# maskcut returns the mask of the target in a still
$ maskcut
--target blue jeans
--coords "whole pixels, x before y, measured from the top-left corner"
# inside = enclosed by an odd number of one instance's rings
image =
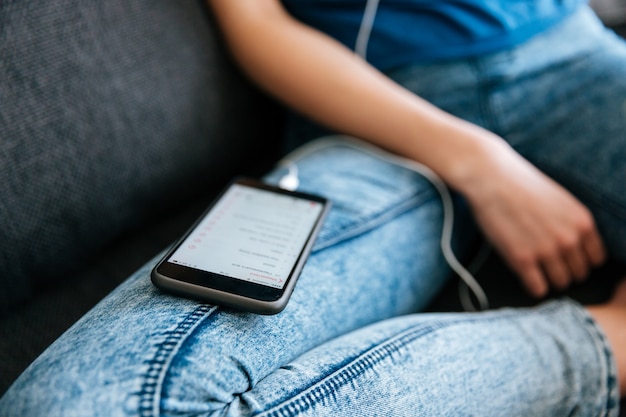
[[[246,314],[161,293],[150,284],[149,273],[156,260],[151,261],[79,321],[36,360],[0,401],[1,416],[244,416],[343,416],[446,416],[461,415],[504,416],[563,415],[592,416],[617,415],[619,398],[613,356],[602,333],[582,307],[568,300],[553,301],[534,308],[458,314],[419,314],[451,276],[438,248],[443,214],[436,191],[419,175],[354,149],[337,145],[309,154],[298,162],[302,190],[325,195],[335,203],[286,309],[275,317]],[[493,129],[510,140],[514,147],[569,187],[593,209],[612,254],[624,256],[626,152],[626,46],[605,33],[586,10],[555,29],[514,50],[462,62],[401,69],[389,75],[449,111]],[[457,205],[456,249],[462,254],[473,239],[473,227],[462,204]],[[282,174],[280,168],[266,178],[275,183]]]

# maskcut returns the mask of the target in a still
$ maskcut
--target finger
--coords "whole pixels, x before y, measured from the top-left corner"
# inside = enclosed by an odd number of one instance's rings
[[[525,287],[531,296],[538,298],[545,296],[548,292],[549,288],[547,281],[542,270],[538,264],[526,265],[523,269],[518,269],[518,272]]]
[[[583,249],[585,252],[587,257],[593,266],[598,266],[604,263],[606,259],[606,251],[605,246],[598,232],[594,228],[583,240]]]
[[[590,261],[587,256],[587,255],[582,247],[576,247],[565,251],[563,256],[566,263],[567,267],[570,272],[572,277],[575,281],[580,282],[584,280],[587,276],[589,272],[590,266]]]
[[[571,282],[571,274],[567,264],[561,257],[553,256],[543,261],[542,264],[548,280],[554,289],[562,290],[568,287]]]

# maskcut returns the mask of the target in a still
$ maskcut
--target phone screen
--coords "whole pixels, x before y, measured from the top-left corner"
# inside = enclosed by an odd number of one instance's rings
[[[152,281],[159,288],[182,295],[257,313],[275,314],[284,308],[328,210],[330,203],[321,197],[303,193],[287,191],[249,179],[239,179],[230,185],[187,233],[165,256],[152,271]]]
[[[322,203],[239,184],[233,184],[223,196],[171,256],[168,262],[200,270],[276,288],[282,288],[289,277],[319,216],[324,208]]]

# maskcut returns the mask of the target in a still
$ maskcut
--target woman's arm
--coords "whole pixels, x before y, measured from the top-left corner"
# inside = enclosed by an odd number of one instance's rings
[[[362,138],[428,165],[452,185],[457,174],[448,171],[463,169],[457,160],[453,165],[449,153],[452,148],[467,154],[480,152],[483,132],[477,133],[474,141],[466,141],[457,134],[470,128],[469,124],[453,118],[391,81],[338,42],[298,22],[285,12],[278,0],[241,0],[235,1],[211,0],[211,4],[217,16],[233,55],[249,76],[265,89],[302,113],[336,130]]]
[[[393,82],[335,40],[293,19],[283,8],[279,0],[208,0],[223,32],[232,53],[245,72],[263,88],[303,114],[338,131],[362,138],[380,146],[429,166],[449,185],[467,198],[483,231],[522,279],[529,291],[536,296],[544,295],[550,286],[563,289],[574,279],[583,279],[590,267],[604,261],[604,250],[590,212],[564,189],[540,172],[511,149],[506,142],[494,134],[442,111]]]

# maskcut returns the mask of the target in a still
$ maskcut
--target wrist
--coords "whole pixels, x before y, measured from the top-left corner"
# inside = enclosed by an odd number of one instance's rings
[[[422,162],[435,171],[449,187],[469,198],[475,193],[484,189],[485,185],[502,174],[504,161],[511,159],[511,155],[517,155],[503,139],[492,133],[476,125],[457,119],[445,120],[431,127],[430,131],[422,129],[422,132],[430,136],[428,143],[432,144],[424,155]],[[424,139],[417,138],[414,143],[418,144],[425,143]]]

